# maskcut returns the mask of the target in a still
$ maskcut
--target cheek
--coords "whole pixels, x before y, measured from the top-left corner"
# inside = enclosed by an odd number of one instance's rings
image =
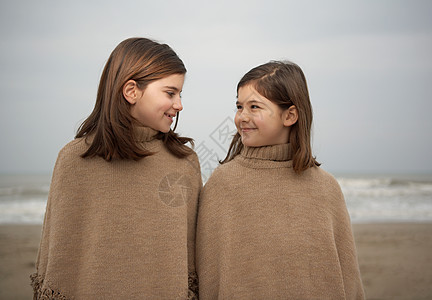
[[[164,97],[159,97],[157,98],[155,97],[152,102],[152,106],[153,105],[155,110],[158,111],[166,112],[166,111],[170,110],[173,104],[171,100]]]
[[[266,123],[265,121],[265,117],[263,116],[263,112],[258,112],[254,114],[250,117],[250,118],[253,123],[258,127],[262,127]]]
[[[161,103],[160,104],[161,110],[165,111],[164,112],[168,110],[172,107],[172,105],[171,101],[166,101],[168,100],[164,101]]]
[[[239,130],[240,120],[238,113],[236,113],[234,118],[234,122],[237,129],[238,130]]]

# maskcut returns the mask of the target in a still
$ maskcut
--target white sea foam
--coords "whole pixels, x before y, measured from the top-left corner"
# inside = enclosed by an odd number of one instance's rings
[[[432,222],[432,178],[424,176],[409,176],[405,177],[385,176],[341,176],[336,178],[340,184],[345,197],[348,209],[353,223],[404,221],[425,221]],[[0,224],[12,223],[41,224],[43,220],[49,188],[49,176],[0,176]]]
[[[33,199],[35,200],[15,201],[8,201],[0,203],[0,223],[7,224],[41,224],[43,220],[46,206],[46,202],[45,199]]]
[[[49,175],[28,175],[20,176],[16,175],[8,176],[2,175],[0,178],[0,224],[41,224],[43,221],[49,189],[50,177]]]
[[[340,184],[345,197],[352,221],[355,223],[391,221],[432,221],[432,181],[430,177],[424,176],[413,176],[409,177],[343,177],[337,178]]]

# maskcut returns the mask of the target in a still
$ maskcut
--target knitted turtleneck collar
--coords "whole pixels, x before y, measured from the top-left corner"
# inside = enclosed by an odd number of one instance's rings
[[[158,131],[153,129],[149,127],[145,127],[141,126],[140,127],[136,127],[134,128],[135,140],[138,142],[147,142],[151,141],[155,139],[155,135],[158,134]]]
[[[287,161],[292,159],[292,148],[290,144],[280,144],[276,145],[257,147],[244,147],[241,152],[240,155],[245,158],[254,159],[264,160],[279,161]]]
[[[256,169],[281,168],[292,167],[292,148],[290,144],[279,144],[277,145],[266,146],[258,147],[244,147],[238,156],[235,158],[238,163],[247,167]]]

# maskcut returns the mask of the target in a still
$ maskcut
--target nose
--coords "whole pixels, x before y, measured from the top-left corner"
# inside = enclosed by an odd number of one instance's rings
[[[250,118],[249,113],[244,110],[240,112],[239,113],[239,120],[242,122],[249,122],[250,120]]]
[[[183,110],[182,101],[181,103],[181,98],[180,97],[176,98],[176,99],[173,104],[173,108],[177,111],[179,111]]]

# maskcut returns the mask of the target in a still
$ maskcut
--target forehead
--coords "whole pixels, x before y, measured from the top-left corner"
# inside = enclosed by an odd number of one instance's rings
[[[256,89],[250,84],[247,85],[243,86],[238,89],[237,102],[241,103],[246,102],[253,102],[251,101],[258,102],[272,102],[266,98],[256,91]]]
[[[181,89],[184,83],[185,75],[183,74],[173,74],[157,80],[151,83],[152,84],[155,86],[162,87],[168,86],[169,87],[176,87],[177,89]]]

